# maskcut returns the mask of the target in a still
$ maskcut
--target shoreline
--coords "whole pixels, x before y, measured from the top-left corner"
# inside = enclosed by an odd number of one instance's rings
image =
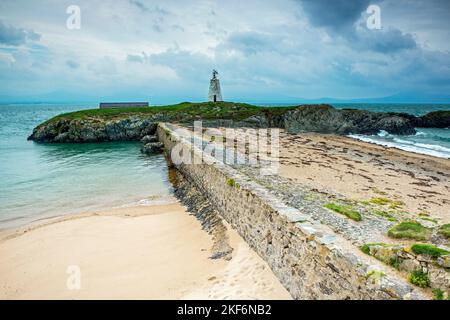
[[[153,195],[143,199],[124,202],[123,204],[111,206],[109,205],[105,205],[94,208],[76,208],[63,213],[53,213],[49,215],[41,214],[18,217],[11,217],[0,221],[0,234],[4,231],[24,228],[35,225],[44,224],[48,221],[69,218],[73,216],[89,214],[96,214],[94,213],[124,208],[137,207],[143,207],[163,205],[167,205],[175,203],[178,201],[172,192],[165,195]]]
[[[232,260],[210,259],[213,242],[210,235],[202,229],[199,221],[177,202],[176,204],[121,208],[60,217],[46,223],[0,232],[0,255],[4,258],[0,262],[0,299],[184,299],[216,298],[229,299],[290,299],[289,295],[267,265],[231,228],[226,227],[233,249]],[[66,286],[68,275],[65,270],[72,265],[79,265],[81,272],[81,290],[69,290]]]
[[[406,145],[402,145],[402,144],[398,142],[388,141],[382,141],[384,140],[377,141],[376,138],[381,138],[380,133],[376,135],[369,135],[351,134],[344,136],[350,138],[367,143],[385,147],[390,149],[401,150],[399,151],[409,152],[413,154],[417,154],[422,155],[443,159],[450,159],[450,155],[442,154],[443,150],[438,150],[430,149],[427,152],[418,150],[425,147],[418,145],[415,143],[411,143]],[[439,147],[443,149],[449,149],[438,144],[435,145],[431,145],[429,146]],[[419,127],[415,130],[420,129]],[[398,137],[403,137],[399,135]]]

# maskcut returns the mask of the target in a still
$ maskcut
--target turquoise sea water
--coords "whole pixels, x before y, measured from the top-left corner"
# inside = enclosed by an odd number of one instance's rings
[[[170,199],[171,188],[167,175],[167,166],[163,155],[147,156],[140,154],[140,144],[131,142],[82,144],[38,144],[26,139],[36,125],[60,113],[95,107],[87,105],[27,105],[0,105],[0,228],[19,226],[38,219],[73,213],[134,204],[156,203]]]

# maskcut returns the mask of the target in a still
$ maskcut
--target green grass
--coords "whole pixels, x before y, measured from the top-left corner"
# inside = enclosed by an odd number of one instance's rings
[[[390,205],[388,206],[392,209],[397,209],[403,206],[404,206],[404,202],[397,200],[393,200],[385,198],[379,197],[377,198],[372,198],[370,201],[370,203],[383,206],[386,205]]]
[[[414,244],[411,248],[412,251],[417,254],[427,255],[435,258],[439,257],[443,255],[450,254],[450,252],[430,244]]]
[[[425,227],[419,223],[414,221],[406,221],[398,224],[391,228],[388,232],[388,236],[392,238],[408,239],[423,240],[428,240],[431,235],[431,229]]]
[[[437,220],[432,218],[422,216],[419,218],[425,221],[433,222],[433,223],[437,224],[438,222]]]
[[[437,288],[432,290],[434,297],[435,300],[444,300],[444,293],[441,289]]]
[[[226,119],[241,120],[260,113],[269,116],[275,116],[297,108],[293,106],[289,107],[261,107],[243,103],[223,102],[206,102],[198,103],[184,102],[175,105],[159,106],[132,108],[121,108],[95,109],[83,110],[59,115],[43,123],[44,124],[57,120],[94,119],[105,120],[110,119],[121,118],[129,116],[146,116],[154,114],[163,114],[171,116],[180,121],[189,121],[195,119]]]
[[[450,239],[450,224],[444,224],[446,225],[442,225],[439,229],[439,233],[441,234],[448,239]]]
[[[390,258],[388,262],[389,265],[398,270],[400,269],[401,260],[397,257],[393,258]]]
[[[421,270],[414,270],[416,271],[412,271],[408,276],[408,281],[413,284],[422,288],[424,288],[429,287],[430,283],[428,276],[429,275]]]
[[[352,207],[348,205],[341,205],[333,203],[329,203],[324,205],[324,207],[331,210],[344,215],[349,218],[356,221],[361,221],[362,219],[361,214],[358,212],[352,209]]]
[[[382,211],[376,210],[378,211],[374,211],[375,214],[379,216],[383,217],[390,221],[395,222],[399,221],[393,216],[387,212],[386,211]]]

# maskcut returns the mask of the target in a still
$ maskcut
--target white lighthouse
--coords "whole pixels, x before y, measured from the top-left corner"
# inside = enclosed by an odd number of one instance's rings
[[[217,79],[218,72],[215,70],[213,70],[213,75],[210,81],[210,84],[208,96],[208,101],[210,102],[214,102],[223,101],[222,98],[220,84],[218,77]]]

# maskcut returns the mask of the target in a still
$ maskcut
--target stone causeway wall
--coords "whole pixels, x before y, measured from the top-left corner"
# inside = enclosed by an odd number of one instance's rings
[[[219,213],[268,264],[280,281],[295,299],[432,299],[431,295],[422,289],[413,286],[393,270],[373,257],[368,256],[324,224],[318,223],[294,208],[287,206],[263,187],[236,170],[208,156],[176,130],[176,125],[160,122],[157,129],[158,138],[163,144],[168,155],[181,146],[193,151],[194,158],[198,161],[203,158],[204,162],[200,164],[175,164],[176,169],[206,197]]]

